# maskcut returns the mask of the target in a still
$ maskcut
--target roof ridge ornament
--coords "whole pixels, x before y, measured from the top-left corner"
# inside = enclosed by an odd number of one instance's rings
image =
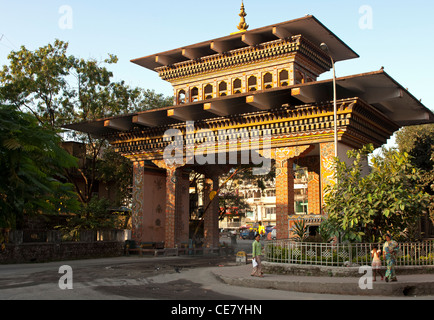
[[[237,28],[239,31],[240,32],[244,32],[248,30],[249,25],[246,24],[245,18],[247,15],[245,11],[243,0],[242,1],[241,7],[239,15],[241,17],[240,22],[237,27]]]

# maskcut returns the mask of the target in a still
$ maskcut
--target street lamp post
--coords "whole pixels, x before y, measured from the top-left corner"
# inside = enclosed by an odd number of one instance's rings
[[[337,109],[336,88],[336,76],[335,65],[334,60],[326,43],[320,43],[320,48],[327,53],[331,60],[333,72],[333,90],[334,110],[334,138],[335,156],[337,159],[338,155],[338,150],[337,123]]]

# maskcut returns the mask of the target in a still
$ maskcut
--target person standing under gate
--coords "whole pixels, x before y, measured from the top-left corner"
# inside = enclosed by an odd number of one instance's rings
[[[383,255],[386,260],[387,268],[386,275],[385,273],[385,278],[386,282],[393,281],[397,281],[395,270],[396,258],[397,253],[398,249],[398,245],[396,241],[392,240],[391,236],[388,233],[386,236],[386,241],[383,247]]]
[[[374,244],[373,249],[371,252],[372,261],[373,277],[373,281],[376,281],[376,276],[378,273],[381,277],[381,280],[385,279],[381,270],[381,262],[380,258],[381,252],[382,251],[378,250],[378,245]]]
[[[250,276],[254,276],[263,277],[262,266],[261,264],[262,246],[260,242],[260,236],[261,235],[257,234],[252,244],[252,258],[253,270]]]

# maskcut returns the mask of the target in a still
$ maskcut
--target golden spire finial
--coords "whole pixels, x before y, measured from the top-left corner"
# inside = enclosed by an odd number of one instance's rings
[[[247,30],[249,26],[246,23],[245,18],[247,15],[245,11],[244,5],[242,0],[241,8],[241,12],[240,10],[239,16],[241,17],[240,22],[237,27],[240,32],[248,31]]]

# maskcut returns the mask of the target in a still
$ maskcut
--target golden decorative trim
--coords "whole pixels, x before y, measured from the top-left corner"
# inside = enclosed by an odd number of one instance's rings
[[[218,71],[219,70],[242,66],[266,60],[270,60],[290,55],[296,52],[300,52],[314,62],[321,68],[328,71],[331,67],[328,58],[323,56],[311,42],[299,35],[294,36],[290,39],[283,39],[275,40],[261,44],[255,47],[249,47],[237,49],[226,53],[207,56],[197,60],[191,60],[174,64],[170,66],[163,66],[155,69],[163,80],[170,81],[180,78],[189,77],[200,74]]]
[[[244,7],[243,0],[241,6],[241,7],[239,15],[241,17],[240,22],[237,26],[237,28],[239,31],[240,32],[244,32],[248,30],[249,25],[247,25],[245,18],[247,15],[247,14]]]
[[[227,118],[220,118],[200,121],[196,122],[196,128],[186,131],[185,123],[155,128],[144,129],[108,135],[107,138],[117,151],[125,155],[140,155],[146,159],[160,158],[164,149],[170,142],[164,141],[163,136],[166,129],[179,129],[184,136],[183,144],[195,144],[200,143],[199,148],[206,148],[206,144],[197,141],[199,130],[206,129],[213,131],[216,136],[220,130],[244,130],[248,133],[252,130],[259,130],[260,138],[266,133],[271,135],[271,147],[295,146],[293,145],[333,141],[333,107],[331,103],[320,105],[306,105],[295,108],[289,107],[238,115]],[[352,98],[338,101],[338,134],[340,140],[352,145],[362,145],[366,141],[373,141],[379,144],[386,141],[389,136],[397,129],[396,125],[386,119],[373,108],[359,99]],[[239,147],[248,148],[250,138],[248,134],[237,141]],[[382,128],[375,124],[382,123]]]

